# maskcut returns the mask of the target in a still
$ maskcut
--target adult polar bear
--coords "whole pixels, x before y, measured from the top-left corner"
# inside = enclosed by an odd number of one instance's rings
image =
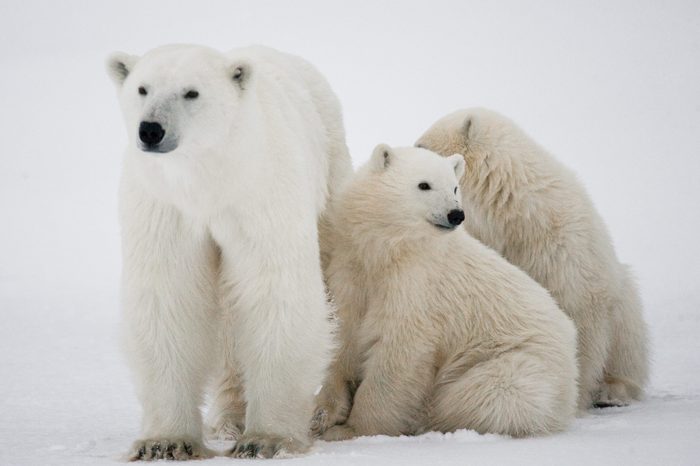
[[[321,383],[328,363],[331,337],[319,255],[318,222],[327,201],[353,170],[345,142],[339,103],[325,80],[311,65],[298,58],[263,47],[241,48],[226,54],[201,46],[175,45],[158,48],[139,58],[118,52],[109,58],[108,69],[116,84],[129,135],[120,193],[123,258],[123,295],[127,352],[137,380],[137,389],[144,411],[142,439],[135,443],[129,459],[183,459],[210,456],[203,444],[200,407],[207,378],[222,354],[233,379],[239,364],[247,401],[245,431],[230,454],[237,456],[265,456],[306,451],[310,444],[308,433],[314,394]]]

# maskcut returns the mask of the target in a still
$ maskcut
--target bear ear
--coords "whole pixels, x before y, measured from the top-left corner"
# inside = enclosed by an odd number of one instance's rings
[[[242,90],[246,89],[250,82],[252,75],[252,69],[251,65],[247,62],[243,61],[235,61],[229,68],[229,75],[235,84]]]
[[[465,139],[469,140],[473,135],[469,133],[472,131],[473,123],[473,117],[471,116],[467,116],[463,122],[462,125],[461,129],[461,133],[464,135]]]
[[[393,155],[393,151],[389,145],[385,144],[380,144],[375,147],[371,156],[370,163],[372,170],[376,172],[380,172],[386,169],[392,162]]]
[[[454,154],[446,158],[452,164],[455,175],[459,182],[464,174],[465,170],[465,160],[462,154]]]
[[[135,65],[139,58],[138,56],[130,55],[123,52],[114,52],[107,58],[107,70],[108,74],[115,84],[120,87],[124,82]]]

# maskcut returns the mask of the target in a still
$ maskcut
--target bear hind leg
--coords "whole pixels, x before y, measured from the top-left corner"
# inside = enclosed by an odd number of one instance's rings
[[[428,430],[448,432],[463,428],[473,429],[480,433],[494,433],[519,437],[543,434],[562,430],[573,416],[576,402],[575,373],[567,380],[564,374],[534,356],[520,352],[508,352],[494,359],[481,362],[456,377],[449,376],[450,368],[438,375],[438,381],[430,407]]]

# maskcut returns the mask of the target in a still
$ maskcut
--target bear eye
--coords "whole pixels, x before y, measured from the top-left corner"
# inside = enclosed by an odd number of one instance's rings
[[[454,190],[454,194],[457,194],[457,187],[455,187]]]
[[[198,92],[194,90],[189,90],[184,96],[185,99],[190,99],[188,100],[196,99],[199,95],[199,93]]]
[[[138,88],[138,93],[143,96],[147,95],[147,91],[146,91],[145,87],[142,86]]]
[[[429,190],[431,189],[431,185],[426,182],[421,182],[418,186],[419,189],[424,191]]]

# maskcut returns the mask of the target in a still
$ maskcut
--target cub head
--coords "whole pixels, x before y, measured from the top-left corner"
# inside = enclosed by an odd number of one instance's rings
[[[511,120],[493,111],[482,108],[473,108],[456,111],[443,117],[436,122],[416,141],[415,146],[433,151],[443,156],[449,156],[456,153],[462,154],[465,158],[468,174],[478,176],[479,168],[483,168],[482,162],[487,159],[486,166],[497,163],[502,154],[518,153],[518,149],[522,144],[523,136]]]
[[[458,154],[445,158],[424,149],[408,147],[402,148],[391,148],[383,143],[375,148],[369,161],[362,169],[359,176],[367,181],[368,185],[362,188],[372,198],[366,200],[374,214],[366,217],[381,225],[388,225],[400,228],[403,236],[431,234],[438,231],[443,232],[452,230],[462,223],[464,216],[461,206],[461,195],[458,181],[464,173],[464,158]]]
[[[130,148],[147,154],[189,153],[217,146],[228,133],[237,113],[242,105],[251,82],[251,71],[249,63],[229,60],[225,55],[206,47],[185,45],[172,45],[157,48],[140,57],[118,52],[111,55],[107,62],[108,73],[117,87],[120,103],[126,123]]]

